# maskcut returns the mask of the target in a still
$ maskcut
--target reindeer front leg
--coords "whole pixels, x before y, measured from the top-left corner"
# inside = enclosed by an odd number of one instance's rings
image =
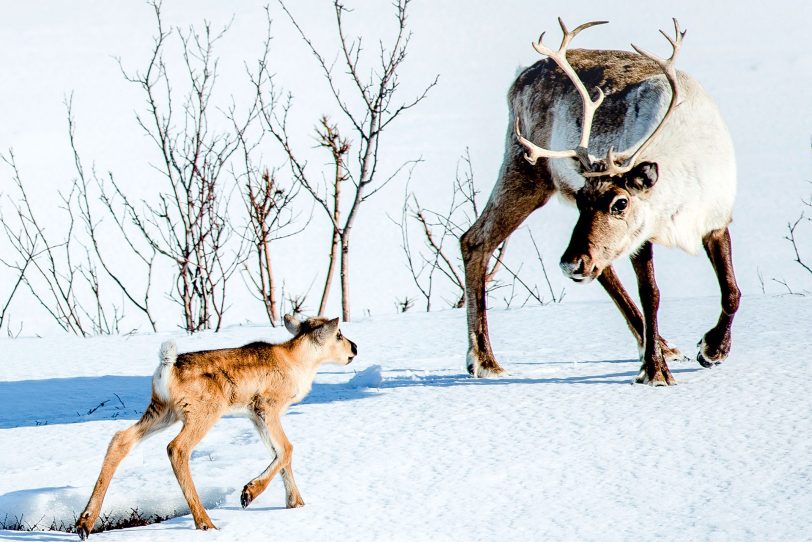
[[[466,360],[468,372],[475,377],[497,376],[506,372],[497,362],[492,350],[488,330],[486,307],[485,277],[490,259],[497,247],[514,232],[533,211],[546,203],[555,192],[552,182],[542,175],[546,168],[529,165],[523,157],[523,149],[514,141],[507,150],[501,173],[485,208],[472,226],[459,238],[465,271],[465,295],[467,315],[469,346]]]
[[[717,276],[721,291],[722,303],[722,312],[715,327],[708,331],[700,342],[697,360],[703,367],[711,367],[724,361],[729,353],[731,345],[731,330],[734,316],[738,309],[741,295],[735,279],[732,260],[732,250],[731,241],[728,228],[711,231],[703,240],[704,247]]]
[[[645,242],[637,253],[631,259],[637,277],[639,292],[644,318],[644,349],[643,364],[641,371],[636,380],[639,383],[649,383],[655,386],[664,386],[676,384],[675,380],[668,369],[659,340],[657,317],[660,296],[658,287],[655,280],[653,258],[653,247],[651,242]]]
[[[241,504],[244,509],[265,490],[274,476],[279,473],[283,481],[286,495],[286,508],[295,508],[304,506],[304,502],[294,479],[292,467],[292,459],[293,447],[284,432],[280,420],[281,412],[274,410],[267,410],[260,412],[256,412],[250,417],[262,440],[275,457],[266,469],[258,476],[245,485],[241,495]]]
[[[612,265],[608,265],[602,272],[598,280],[622,314],[637,343],[640,355],[641,363],[644,358],[645,347],[644,334],[645,336],[643,316],[623,286]],[[672,346],[662,337],[658,335],[658,341],[666,363],[673,361],[688,361],[687,357],[682,354],[680,350]]]

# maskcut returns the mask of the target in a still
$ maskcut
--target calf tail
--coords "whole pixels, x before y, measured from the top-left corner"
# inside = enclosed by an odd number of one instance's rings
[[[159,355],[160,362],[153,376],[153,393],[160,399],[166,403],[169,399],[169,388],[173,367],[177,357],[177,349],[176,344],[172,339],[161,344]]]

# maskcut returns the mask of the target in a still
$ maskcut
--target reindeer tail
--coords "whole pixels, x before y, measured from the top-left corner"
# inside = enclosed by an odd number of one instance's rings
[[[169,401],[169,387],[173,366],[177,358],[177,349],[176,344],[172,339],[161,344],[159,356],[160,362],[153,376],[153,391],[158,398],[164,401]]]

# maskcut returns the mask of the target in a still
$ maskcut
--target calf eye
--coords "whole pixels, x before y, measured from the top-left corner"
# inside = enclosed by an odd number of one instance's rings
[[[627,207],[628,203],[628,199],[624,198],[619,198],[614,201],[611,207],[611,212],[614,214],[621,214]]]

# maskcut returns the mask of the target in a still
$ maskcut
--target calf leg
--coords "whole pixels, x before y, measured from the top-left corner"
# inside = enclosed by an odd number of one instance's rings
[[[189,410],[180,433],[167,445],[167,450],[174,473],[189,507],[197,529],[205,530],[217,528],[212,522],[201,502],[192,478],[189,463],[191,452],[217,420],[220,416],[209,412],[205,412],[201,409],[194,414]]]
[[[653,245],[647,241],[632,258],[632,263],[637,276],[639,292],[644,319],[644,349],[643,364],[640,374],[637,378],[637,383],[649,383],[655,386],[671,385],[676,383],[667,366],[658,338],[657,311],[658,311],[660,294],[655,280],[653,260]]]
[[[241,503],[244,509],[265,490],[274,476],[279,473],[282,478],[285,489],[287,508],[302,507],[304,503],[295,481],[292,468],[292,445],[286,436],[281,426],[280,413],[276,412],[268,412],[262,416],[257,415],[252,416],[252,420],[261,438],[271,452],[275,457],[266,469],[258,476],[245,485],[241,495]]]
[[[467,368],[469,373],[476,377],[494,376],[505,372],[495,359],[489,338],[486,311],[486,280],[487,266],[494,251],[533,211],[545,204],[556,190],[550,181],[539,178],[540,167],[533,168],[523,159],[521,149],[515,148],[512,156],[507,156],[500,177],[484,210],[471,227],[459,238],[465,271],[465,295],[467,315],[469,346],[467,357]]]
[[[98,518],[103,500],[112,478],[119,464],[139,441],[156,432],[165,429],[175,421],[175,417],[166,405],[153,399],[138,422],[126,429],[116,433],[111,440],[92,494],[84,510],[76,521],[76,530],[82,540],[86,539],[92,531],[94,524]]]
[[[604,269],[598,280],[623,315],[631,332],[637,341],[641,362],[644,355],[644,324],[642,315],[633,300],[623,286],[611,265]],[[658,335],[658,340],[665,362],[688,360],[679,350],[669,345],[667,341]]]
[[[716,325],[706,333],[700,342],[697,359],[702,366],[709,367],[719,364],[728,356],[731,345],[731,329],[735,313],[738,309],[741,295],[735,279],[732,260],[732,250],[731,241],[728,228],[711,231],[703,240],[704,247],[717,276],[721,292],[722,312]]]

